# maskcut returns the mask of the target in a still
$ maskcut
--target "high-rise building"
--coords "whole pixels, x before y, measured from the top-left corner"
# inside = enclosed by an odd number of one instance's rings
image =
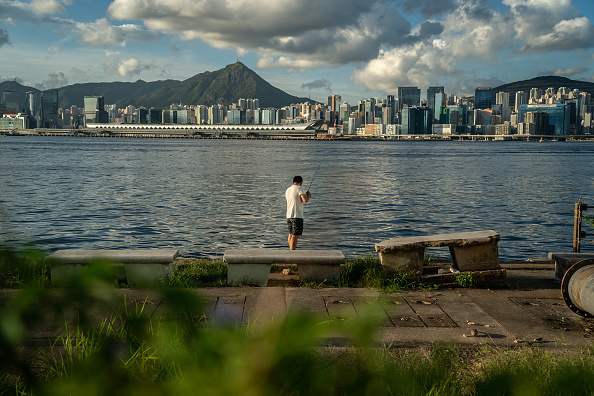
[[[341,103],[341,96],[339,95],[330,95],[332,96],[328,96],[328,106],[331,111],[336,111],[334,112],[338,113]]]
[[[39,96],[37,92],[33,91],[29,91],[27,92],[26,93],[26,107],[25,111],[27,115],[36,116],[38,116],[39,110]]]
[[[516,114],[519,110],[519,107],[524,104],[528,104],[529,100],[529,95],[527,92],[523,91],[517,91],[515,97],[515,108]]]
[[[510,94],[507,92],[498,92],[496,95],[496,100],[495,104],[500,104],[504,108],[509,107],[510,99]]]
[[[475,90],[474,105],[475,109],[488,109],[492,107],[492,92],[491,88],[480,87],[476,87]]]
[[[19,104],[19,100],[18,95],[16,91],[7,91],[2,92],[2,96],[0,102],[0,110],[11,111],[11,112],[20,113],[21,111]]]
[[[402,111],[401,134],[406,135],[413,135],[430,134],[432,130],[432,126],[433,116],[430,109],[427,107],[405,107]]]
[[[542,94],[542,90],[538,88],[532,88],[530,91],[530,99],[534,99],[537,100],[541,98]]]
[[[441,123],[440,118],[441,110],[442,106],[443,108],[447,108],[447,96],[444,92],[440,92],[435,94],[434,99],[434,110],[433,115],[434,119],[434,123]]]
[[[412,107],[420,105],[420,96],[421,90],[416,87],[398,87],[398,100],[399,112],[406,106]]]
[[[41,128],[58,128],[58,89],[49,89],[51,90],[42,91],[41,96]]]
[[[443,86],[431,86],[433,87],[428,87],[427,92],[427,105],[431,110],[434,115],[434,120],[435,118],[435,114],[439,113],[439,107],[436,106],[436,101],[435,99],[437,94],[444,94],[445,90]]]
[[[84,103],[85,125],[96,123],[108,123],[108,115],[104,108],[104,100],[103,96],[84,96]]]
[[[247,115],[246,110],[237,109],[235,110],[229,110],[227,114],[227,123],[230,125],[235,125],[246,124],[247,122]]]
[[[525,104],[520,106],[518,114],[518,123],[525,123],[525,114],[531,112],[545,113],[548,117],[548,125],[547,134],[559,136],[564,136],[569,135],[570,129],[571,107],[570,105],[558,103],[554,104],[545,104],[535,103],[533,104]]]

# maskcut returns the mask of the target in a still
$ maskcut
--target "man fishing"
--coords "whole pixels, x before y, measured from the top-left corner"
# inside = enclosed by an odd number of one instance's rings
[[[311,194],[302,186],[303,182],[303,178],[300,176],[294,176],[292,185],[286,190],[287,212],[286,210],[286,215],[289,233],[288,242],[290,250],[295,250],[299,236],[301,236],[303,232],[303,204],[309,201]]]

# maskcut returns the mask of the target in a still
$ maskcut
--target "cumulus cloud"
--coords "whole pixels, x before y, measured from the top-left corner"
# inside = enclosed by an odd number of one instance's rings
[[[119,45],[124,46],[127,41],[131,41],[147,43],[159,40],[163,35],[162,33],[144,28],[140,26],[132,24],[126,24],[118,26],[111,25],[106,18],[101,18],[94,22],[86,23],[75,23],[75,30],[80,36],[80,41],[95,45]]]
[[[57,3],[55,2],[51,1],[46,4],[42,2],[38,3],[27,3],[19,1],[0,0],[0,21],[2,21],[14,23],[15,21],[19,22],[37,24],[42,24],[46,23],[51,24],[58,24],[64,26],[70,26],[74,24],[74,21],[65,18],[55,17],[50,14],[57,12],[62,12],[63,8],[60,3],[54,4],[49,3]],[[62,4],[68,4],[63,2]]]
[[[540,52],[556,50],[568,50],[594,47],[594,27],[589,19],[585,17],[581,17],[570,20],[564,20],[557,23],[553,28],[551,32],[533,38],[524,46],[519,50],[522,52]]]
[[[310,90],[315,90],[322,89],[331,92],[331,84],[328,80],[324,78],[325,79],[320,79],[312,81],[311,82],[302,84],[300,88]]]
[[[64,2],[53,0],[32,0],[30,4],[31,8],[35,13],[40,14],[48,14],[61,13],[65,12],[65,8],[63,5]]]
[[[142,71],[155,69],[159,67],[154,64],[147,64],[137,59],[133,58],[129,58],[129,59],[122,61],[118,59],[112,62],[109,62],[104,65],[104,71],[107,73],[116,73],[123,77],[129,77],[139,75]]]
[[[589,69],[584,67],[570,67],[572,68],[564,69],[557,69],[554,73],[554,75],[559,76],[572,76],[585,73],[589,71]]]
[[[5,29],[1,29],[0,27],[0,47],[4,46],[5,45],[10,45],[12,44],[9,37],[8,33]]]
[[[107,12],[112,18],[126,20],[142,20],[149,29],[178,32],[182,39],[199,39],[217,48],[236,48],[242,53],[253,50],[263,56],[258,67],[278,67],[307,68],[322,65],[342,65],[351,62],[367,61],[376,57],[381,48],[389,48],[426,40],[438,30],[439,23],[435,21],[417,34],[411,34],[411,25],[393,5],[383,0],[360,1],[356,0],[328,0],[321,2],[314,0],[295,1],[291,0],[263,0],[224,2],[217,0],[205,0],[198,2],[191,0],[114,0]]]
[[[404,0],[403,5],[403,9],[408,12],[419,10],[424,17],[427,18],[444,13],[451,10],[455,7],[455,0]]]
[[[381,51],[378,57],[353,73],[351,81],[358,84],[362,84],[371,89],[394,92],[398,86],[413,85],[424,87],[438,83],[437,78],[456,78],[467,73],[463,69],[464,62],[469,59],[493,63],[497,62],[497,55],[501,49],[513,42],[511,34],[511,22],[504,13],[484,10],[482,4],[474,0],[458,0],[456,9],[447,16],[443,22],[444,30],[430,42],[423,40],[413,44]],[[435,29],[430,25],[425,25],[426,30]],[[423,26],[419,26],[416,30],[423,31]],[[485,24],[485,19],[489,19],[489,23]]]
[[[57,72],[50,73],[47,80],[43,81],[42,85],[47,89],[51,89],[58,88],[63,86],[68,85],[68,79],[67,79],[62,71],[55,71]]]
[[[75,67],[73,67],[70,72],[70,74],[73,80],[78,83],[84,82],[88,82],[91,80],[90,79],[86,71],[84,71]]]

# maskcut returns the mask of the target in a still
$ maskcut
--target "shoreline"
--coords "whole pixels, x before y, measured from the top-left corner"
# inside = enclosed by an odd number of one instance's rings
[[[153,139],[213,139],[246,140],[293,140],[324,141],[398,141],[415,142],[438,141],[488,141],[492,142],[509,141],[542,142],[594,142],[594,135],[570,135],[566,136],[548,135],[448,135],[397,135],[367,136],[363,135],[331,136],[322,134],[314,136],[309,135],[299,136],[281,133],[272,135],[251,135],[244,132],[232,132],[226,133],[214,132],[193,132],[190,126],[186,131],[180,132],[165,132],[157,130],[130,131],[124,132],[98,131],[94,129],[81,129],[77,130],[71,129],[53,129],[45,131],[35,130],[6,130],[0,131],[0,136],[5,137],[25,136],[42,137],[84,137],[99,138],[103,137],[136,139],[140,138]]]

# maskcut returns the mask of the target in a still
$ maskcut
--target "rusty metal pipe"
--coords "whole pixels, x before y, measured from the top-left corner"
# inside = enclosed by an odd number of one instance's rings
[[[567,270],[561,282],[561,289],[563,298],[568,307],[577,314],[589,318],[594,318],[594,259],[587,259],[578,262]]]

